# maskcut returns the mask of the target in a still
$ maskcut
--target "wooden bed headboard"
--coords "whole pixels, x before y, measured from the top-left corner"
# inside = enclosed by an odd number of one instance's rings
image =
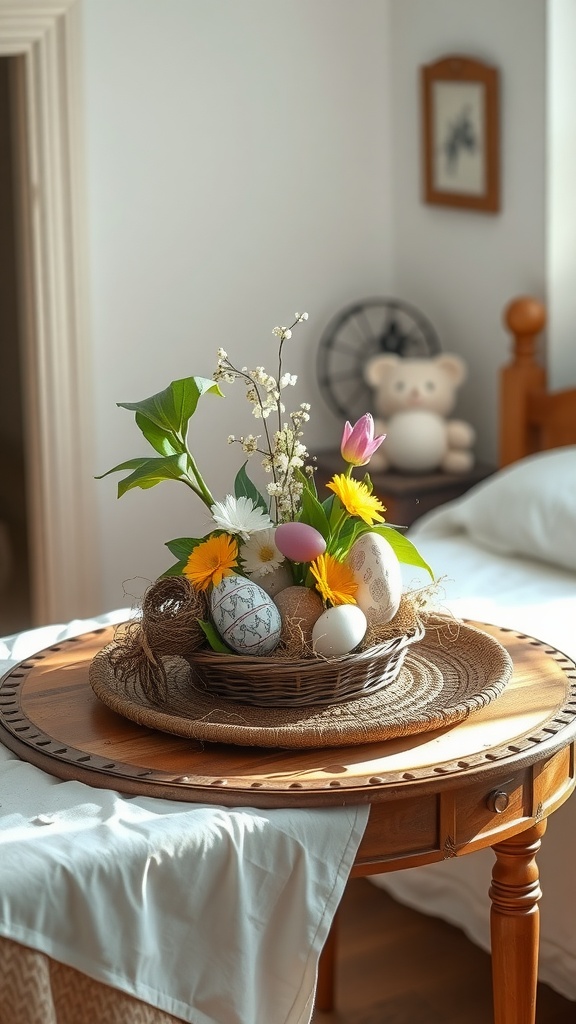
[[[552,392],[548,390],[546,372],[536,356],[537,338],[546,323],[545,307],[537,300],[529,297],[521,297],[512,301],[505,309],[504,321],[513,337],[512,361],[500,371],[500,436],[499,465],[504,466],[537,451],[576,443],[576,387]]]

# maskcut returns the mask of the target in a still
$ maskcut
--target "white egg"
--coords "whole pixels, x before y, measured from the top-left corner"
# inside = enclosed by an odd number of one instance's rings
[[[228,646],[238,653],[262,655],[271,653],[279,643],[281,626],[280,612],[272,600],[261,587],[246,578],[232,575],[224,578],[219,585],[213,588],[210,598],[210,605],[213,622],[219,634]]]
[[[402,592],[402,575],[399,561],[390,543],[378,533],[369,532],[360,536],[351,547],[346,559],[346,564],[352,569],[358,588],[354,596],[358,605],[364,612],[369,622],[375,625],[388,623],[399,609]]]
[[[312,632],[313,649],[318,654],[325,657],[337,657],[349,653],[363,640],[367,627],[367,618],[357,605],[346,604],[332,607],[323,612],[314,625]]]

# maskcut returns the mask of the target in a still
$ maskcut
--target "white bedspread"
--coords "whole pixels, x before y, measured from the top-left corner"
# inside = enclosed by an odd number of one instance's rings
[[[368,807],[307,810],[228,809],[140,797],[128,797],[75,782],[62,782],[20,760],[0,745],[0,933],[185,1020],[198,1024],[299,1024],[311,1020],[317,963],[367,822]],[[56,641],[130,616],[126,609],[94,620],[34,630],[0,642],[0,673]]]
[[[576,660],[576,574],[539,561],[500,556],[476,544],[466,535],[454,530],[450,506],[444,506],[415,525],[409,533],[442,581],[441,605],[455,615],[509,627],[543,640]],[[576,797],[572,796],[550,819],[538,858],[543,896],[541,904],[540,978],[568,998],[576,1001],[576,873],[573,868],[576,845]],[[442,918],[460,927],[484,949],[490,950],[488,890],[494,857],[489,849],[471,855],[414,869],[376,877],[371,879],[401,901],[419,910]],[[408,574],[407,579],[421,584],[427,581],[422,577],[414,578]]]

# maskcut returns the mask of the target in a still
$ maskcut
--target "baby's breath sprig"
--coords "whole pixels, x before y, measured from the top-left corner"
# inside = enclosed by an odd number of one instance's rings
[[[246,366],[239,369],[232,363],[226,351],[220,347],[218,351],[218,362],[213,378],[216,382],[232,383],[237,380],[243,381],[246,387],[246,398],[252,406],[252,414],[263,423],[265,447],[259,447],[260,436],[249,435],[237,437],[229,434],[228,443],[240,443],[244,452],[249,455],[256,453],[263,455],[262,464],[266,472],[272,474],[272,482],[267,485],[267,493],[274,502],[277,522],[294,518],[298,510],[303,489],[303,485],[294,472],[305,467],[305,459],[309,457],[307,450],[299,439],[303,436],[302,424],[308,420],[310,407],[309,403],[302,403],[297,410],[289,414],[289,423],[282,421],[286,410],[281,396],[285,388],[296,385],[297,376],[283,371],[283,348],[286,341],[291,340],[293,327],[308,320],[308,313],[296,313],[294,321],[289,327],[278,326],[273,329],[273,335],[279,339],[277,376],[270,375],[261,365],[250,371]],[[267,419],[274,411],[277,418],[277,428],[272,436]]]

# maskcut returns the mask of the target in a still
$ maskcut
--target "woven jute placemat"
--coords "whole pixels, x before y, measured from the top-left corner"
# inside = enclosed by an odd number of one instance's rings
[[[494,638],[474,627],[449,620],[427,628],[423,639],[409,651],[398,676],[390,685],[370,695],[323,707],[269,708],[250,707],[211,695],[196,678],[187,661],[176,656],[167,660],[168,695],[164,705],[159,707],[151,703],[136,680],[129,682],[116,676],[111,661],[114,643],[104,648],[91,663],[89,677],[95,695],[112,710],[141,725],[190,739],[258,747],[311,748],[355,745],[425,732],[460,722],[499,696],[512,674],[512,664],[509,654]]]

